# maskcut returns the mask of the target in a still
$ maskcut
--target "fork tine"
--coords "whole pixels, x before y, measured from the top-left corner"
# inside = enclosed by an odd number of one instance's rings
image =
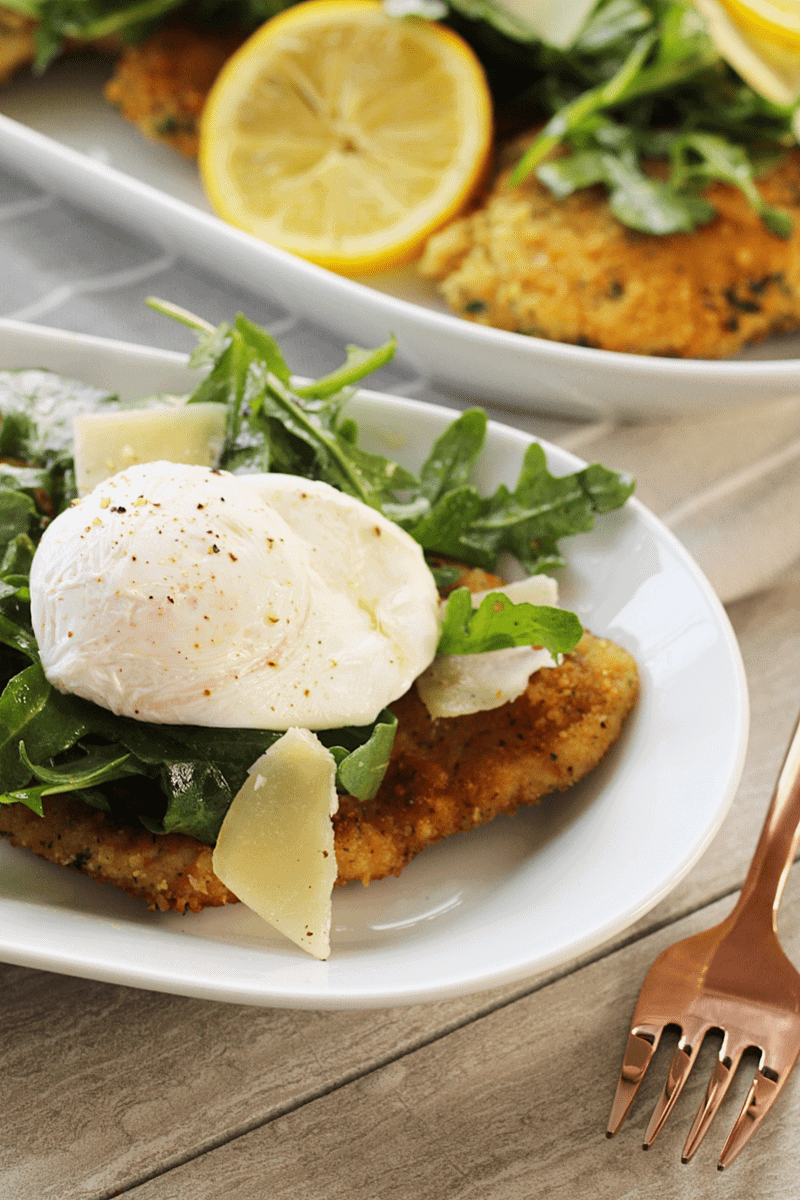
[[[648,1150],[673,1108],[689,1075],[708,1027],[700,1026],[693,1029],[684,1029],[673,1058],[665,1085],[657,1103],[644,1137],[643,1148]]]
[[[629,1110],[657,1048],[664,1027],[653,1025],[634,1025],[629,1035],[607,1129],[607,1137],[611,1137],[617,1132]]]
[[[728,1045],[726,1036],[721,1047],[703,1100],[695,1117],[684,1146],[681,1159],[682,1163],[688,1163],[696,1152],[713,1120],[735,1074],[745,1047],[744,1045],[733,1048]]]
[[[775,1072],[766,1073],[763,1065],[756,1074],[743,1105],[720,1155],[717,1169],[721,1170],[731,1165],[761,1123],[782,1089],[784,1083],[790,1073],[790,1069],[783,1072],[782,1076],[769,1077]]]

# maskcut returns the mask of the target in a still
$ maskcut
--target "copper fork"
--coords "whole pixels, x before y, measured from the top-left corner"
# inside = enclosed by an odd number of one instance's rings
[[[682,1162],[690,1161],[708,1130],[746,1049],[761,1051],[757,1072],[719,1158],[718,1170],[731,1164],[763,1120],[782,1089],[800,1053],[800,976],[783,952],[776,937],[777,908],[800,837],[800,722],[797,723],[739,900],[727,918],[709,930],[674,944],[658,956],[645,979],[635,1010],[606,1135],[612,1137],[622,1124],[654,1055],[665,1026],[679,1026],[681,1034],[664,1087],[646,1131],[643,1146],[648,1149],[674,1107],[694,1063],[706,1033],[718,1029],[724,1036],[708,1087],[683,1148]]]

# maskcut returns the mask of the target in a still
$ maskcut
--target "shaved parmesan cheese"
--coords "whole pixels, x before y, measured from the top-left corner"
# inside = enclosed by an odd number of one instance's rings
[[[210,402],[190,404],[177,400],[160,408],[112,409],[77,415],[73,424],[76,483],[80,496],[87,495],[97,484],[132,465],[162,460],[209,467],[216,466],[223,445],[227,410],[226,405]]]
[[[292,727],[252,766],[247,780],[235,797],[222,825],[212,859],[214,873],[240,900],[285,936],[320,960],[329,957],[333,888],[337,874],[332,818],[338,807],[333,756],[310,731]]]
[[[524,646],[469,655],[439,655],[417,680],[418,694],[433,718],[461,716],[496,708],[515,699],[524,692],[531,674],[538,669],[556,666],[557,662],[547,650]],[[543,574],[495,588],[514,603],[554,606],[558,604],[558,588],[555,580]],[[472,600],[473,608],[477,608],[489,591],[473,593]]]
[[[518,23],[545,43],[563,50],[571,46],[591,12],[596,6],[598,0],[572,0],[568,4],[562,0],[498,0],[498,7],[517,19]]]
[[[558,585],[556,580],[551,577],[542,574],[507,583],[495,588],[473,593],[472,600],[473,608],[477,608],[485,597],[493,592],[500,592],[515,604],[524,603],[540,606],[547,606],[556,607],[558,603]]]

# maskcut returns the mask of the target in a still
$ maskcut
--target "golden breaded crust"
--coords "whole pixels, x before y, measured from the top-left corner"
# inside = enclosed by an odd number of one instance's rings
[[[67,795],[48,797],[44,802],[45,814],[42,819],[22,804],[0,806],[0,836],[7,836],[13,845],[23,847],[58,865],[70,866],[104,883],[111,883],[135,898],[145,900],[152,909],[200,912],[203,908],[238,901],[214,875],[211,864],[212,848],[182,834],[154,835],[142,827],[118,824],[102,813]]]
[[[399,872],[424,848],[453,833],[468,830],[571,785],[596,766],[616,740],[638,694],[637,669],[631,656],[612,642],[587,634],[559,668],[537,671],[520,699],[490,712],[433,722],[413,688],[393,706],[400,723],[390,766],[376,799],[365,804],[343,795],[334,823],[339,885],[356,879],[366,883]],[[195,911],[237,901],[213,873],[211,848],[184,834],[153,835],[141,828],[122,826],[67,795],[46,799],[43,819],[21,804],[0,806],[0,836],[58,864],[71,866],[100,881],[110,882],[155,908]]]
[[[19,67],[32,64],[36,56],[35,35],[36,22],[12,10],[0,7],[0,82],[10,77]]]
[[[593,187],[559,200],[533,177],[513,189],[506,184],[510,168],[502,172],[482,207],[431,237],[419,265],[422,274],[436,281],[448,304],[460,315],[475,322],[534,336],[621,352],[679,357],[716,358],[733,355],[748,343],[800,327],[800,149],[794,149],[757,182],[766,202],[791,214],[794,229],[788,242],[770,233],[738,189],[717,182],[704,193],[719,211],[716,219],[691,233],[658,236],[640,233],[623,226],[612,214],[603,187]]]
[[[493,710],[456,718],[432,720],[414,688],[392,706],[398,717],[398,732],[390,765],[376,799],[365,804],[343,795],[335,821],[338,883],[359,879],[365,883],[399,872],[424,848],[454,833],[476,828],[502,813],[510,814],[550,793],[568,788],[598,764],[616,740],[638,696],[638,673],[632,656],[612,642],[586,634],[558,668],[536,671],[524,693],[516,701]]]
[[[244,39],[242,35],[220,35],[179,28],[165,28],[140,45],[129,47],[120,56],[113,75],[105,89],[106,98],[114,105],[149,138],[166,143],[188,157],[196,157],[198,152],[198,122],[209,90],[224,63]]]

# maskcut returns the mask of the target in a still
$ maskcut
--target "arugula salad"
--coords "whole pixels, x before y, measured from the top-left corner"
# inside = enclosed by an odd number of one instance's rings
[[[690,0],[602,0],[593,6],[573,41],[562,47],[545,44],[526,27],[522,7],[491,0],[447,0],[445,20],[470,41],[483,61],[494,96],[500,131],[543,126],[516,166],[511,181],[516,184],[533,173],[559,198],[600,183],[606,186],[614,215],[626,226],[652,234],[688,231],[713,219],[716,209],[699,193],[717,179],[740,189],[774,235],[789,237],[789,217],[763,204],[754,180],[797,140],[792,128],[793,108],[770,102],[752,88],[726,62],[711,39],[705,21]],[[644,170],[648,160],[665,160],[666,177],[655,178]]]
[[[182,9],[189,10],[191,23],[199,28],[235,30],[248,33],[290,4],[292,0],[164,0],[6,0],[4,8],[36,21],[36,69],[42,72],[70,40],[94,42],[107,38],[118,38],[128,42],[138,42],[149,36],[166,18]]]
[[[157,832],[182,832],[213,845],[228,808],[252,765],[282,734],[268,730],[153,724],[118,715],[78,696],[59,692],[45,679],[31,622],[29,572],[39,538],[56,515],[68,508],[77,495],[72,448],[72,420],[77,414],[120,408],[118,397],[44,371],[26,369],[0,371],[0,716],[1,804],[23,803],[40,815],[46,795],[70,792],[90,806]],[[621,506],[634,489],[631,478],[595,464],[564,477],[552,477],[539,444],[529,447],[515,489],[500,486],[491,496],[481,496],[469,477],[485,438],[487,418],[480,408],[463,411],[433,446],[417,477],[399,465],[359,447],[358,430],[345,409],[359,381],[393,357],[394,340],[372,351],[350,346],[342,367],[313,383],[297,386],[273,337],[242,315],[216,328],[173,305],[153,300],[151,306],[191,327],[199,340],[189,363],[204,375],[186,403],[213,402],[224,406],[226,427],[219,468],[240,475],[273,472],[322,481],[376,509],[409,533],[428,555],[438,587],[451,587],[462,571],[442,559],[493,571],[501,554],[510,553],[530,576],[564,564],[558,541],[565,536],[591,530],[596,516]],[[583,632],[576,615],[554,607],[511,603],[500,591],[491,594],[474,610],[466,587],[451,590],[442,618],[438,654],[466,654],[536,643],[557,656],[573,649]],[[375,795],[388,763],[397,721],[387,708],[369,726],[320,731],[319,738],[336,759],[336,788],[364,801]]]

